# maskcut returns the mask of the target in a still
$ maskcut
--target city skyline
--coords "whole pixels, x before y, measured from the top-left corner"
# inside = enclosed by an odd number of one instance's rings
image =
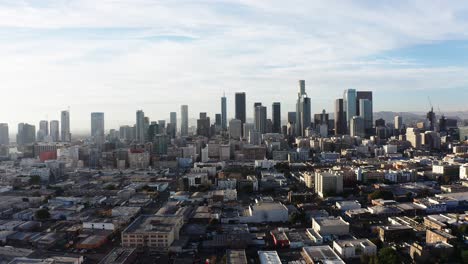
[[[39,120],[60,120],[60,111],[71,107],[71,131],[85,131],[89,129],[89,112],[106,112],[106,127],[115,128],[132,122],[136,109],[143,109],[147,115],[155,119],[167,118],[170,111],[177,111],[183,103],[190,106],[189,119],[196,118],[199,112],[206,112],[213,118],[219,111],[219,98],[225,91],[227,99],[227,116],[232,119],[234,111],[234,93],[242,91],[247,93],[247,117],[251,119],[249,106],[257,101],[269,106],[274,102],[281,102],[282,118],[295,108],[296,81],[303,78],[307,81],[312,113],[333,112],[335,99],[346,89],[371,91],[375,94],[374,111],[398,111],[423,112],[427,110],[427,96],[431,97],[435,106],[441,108],[443,112],[467,110],[463,100],[468,94],[466,55],[468,50],[465,19],[468,8],[466,3],[450,2],[428,5],[423,2],[404,3],[396,1],[386,5],[355,2],[340,3],[341,9],[337,7],[338,3],[320,3],[308,1],[266,3],[261,1],[220,1],[216,3],[175,3],[140,0],[137,5],[130,1],[111,2],[71,1],[66,3],[58,1],[25,1],[0,3],[0,11],[4,19],[0,22],[2,60],[0,66],[4,71],[2,89],[8,90],[10,98],[21,98],[24,105],[20,107],[12,100],[6,100],[0,106],[0,122],[8,123],[13,133],[18,122],[37,124]],[[179,20],[169,19],[176,13]],[[174,92],[173,86],[184,92]]]

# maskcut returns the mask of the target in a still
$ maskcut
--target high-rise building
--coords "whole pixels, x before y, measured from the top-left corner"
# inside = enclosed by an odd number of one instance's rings
[[[135,139],[135,134],[136,134],[135,130],[136,130],[134,126],[130,126],[126,125],[125,126],[121,126],[119,129],[119,138],[122,140],[131,141]]]
[[[230,138],[235,139],[240,139],[242,135],[242,124],[241,120],[236,119],[232,119],[229,123],[229,132]]]
[[[346,114],[343,103],[343,99],[336,99],[335,104],[335,114],[334,118],[335,126],[335,135],[342,135],[346,134]]]
[[[9,128],[7,123],[0,123],[0,145],[8,145],[9,143]]]
[[[322,113],[316,114],[314,114],[314,124],[317,128],[318,127],[321,125],[327,125],[328,127],[329,119],[329,114],[327,113],[326,112],[324,108],[322,111]]]
[[[272,105],[272,132],[275,133],[281,133],[281,103],[279,102],[274,102]]]
[[[216,115],[215,113],[215,126],[219,128],[221,128],[222,124],[222,114],[217,113]]]
[[[296,120],[296,112],[288,112],[288,123],[293,124],[295,124]]]
[[[255,106],[255,114],[254,118],[255,130],[263,135],[266,131],[267,111],[267,108],[264,106],[259,105],[261,106]]]
[[[105,132],[104,131],[105,126],[104,123],[104,113],[102,112],[92,112],[91,115],[91,136],[96,144],[100,144],[104,143]]]
[[[227,128],[227,99],[223,93],[223,97],[221,97],[221,128],[224,130],[228,129]]]
[[[59,121],[57,120],[51,120],[50,123],[50,134],[52,142],[56,142],[60,141],[59,125]]]
[[[360,116],[354,116],[351,121],[350,124],[350,135],[353,137],[365,137],[365,133],[364,118],[363,118]]]
[[[39,123],[39,129],[37,132],[36,140],[41,142],[45,141],[47,136],[48,136],[49,131],[48,122],[47,120],[41,120]]]
[[[168,136],[164,134],[157,134],[153,139],[153,153],[160,156],[161,155],[167,155],[168,149],[168,142],[170,142],[170,140]]]
[[[257,106],[262,106],[262,103],[260,102],[254,102],[253,109],[253,117],[255,121],[256,110]]]
[[[348,89],[344,91],[343,100],[343,108],[346,114],[346,121],[347,131],[348,131],[350,127],[350,123],[353,117],[357,115],[356,98],[356,90],[354,89]]]
[[[181,108],[181,136],[186,137],[184,136],[188,136],[188,105],[182,105]]]
[[[394,120],[395,129],[399,130],[403,129],[403,123],[402,116],[396,116],[395,115]]]
[[[65,110],[61,112],[61,141],[66,142],[70,142],[71,140],[70,120],[70,112],[67,110]]]
[[[305,91],[305,81],[300,79],[299,84],[299,88],[298,97],[296,105],[296,132],[298,136],[305,136],[305,132],[308,127],[310,127],[311,123],[311,106],[310,99]]]
[[[145,128],[145,116],[143,111],[142,110],[138,110],[136,113],[136,141],[140,143],[145,143],[146,134],[147,130]]]
[[[246,122],[246,94],[243,92],[239,92],[235,94],[235,119],[237,119],[241,121],[242,125]]]
[[[366,99],[372,102],[373,100],[373,95],[372,91],[356,91],[356,115],[359,116],[361,115],[360,111],[361,107],[360,106],[360,100],[362,99]]]
[[[32,125],[25,123],[19,123],[18,125],[17,138],[16,140],[18,145],[22,145],[34,143],[36,139],[36,130],[34,125]]]
[[[372,101],[368,99],[360,99],[359,102],[360,111],[359,112],[359,116],[363,118],[365,135],[368,136],[372,135],[373,125],[373,116]]]
[[[197,121],[197,135],[208,137],[210,137],[210,130],[211,128],[210,119],[205,112],[201,112],[198,120]]]
[[[170,112],[170,122],[172,125],[172,129],[174,130],[173,133],[176,134],[177,132],[177,113],[175,112]]]
[[[339,194],[343,192],[343,175],[340,173],[333,172],[329,172],[323,171],[325,172],[315,172],[315,192],[322,198],[327,196]]]

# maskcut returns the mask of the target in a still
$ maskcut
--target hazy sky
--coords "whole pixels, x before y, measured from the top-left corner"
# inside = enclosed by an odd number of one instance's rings
[[[468,110],[468,1],[377,1],[211,0],[198,1],[98,0],[0,0],[0,122],[8,122],[13,132],[18,122],[29,122],[37,125],[40,119],[59,119],[59,111],[70,106],[72,130],[87,130],[90,125],[90,111],[106,112],[106,129],[135,123],[135,111],[142,108],[152,120],[168,118],[170,110],[179,112],[181,104],[188,104],[190,116],[194,117],[201,111],[207,111],[212,118],[220,111],[220,97],[225,90],[228,100],[228,115],[232,116],[235,91],[245,91],[247,95],[247,114],[251,117],[253,102],[260,101],[267,105],[269,117],[272,101],[281,101],[283,115],[293,110],[299,79],[305,79],[307,92],[312,99],[313,113],[322,110],[333,111],[333,102],[347,88],[374,91],[374,110],[421,111],[428,109],[427,95],[443,111]]]

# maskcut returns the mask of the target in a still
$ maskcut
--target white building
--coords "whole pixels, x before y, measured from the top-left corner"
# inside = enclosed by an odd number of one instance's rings
[[[361,204],[358,201],[354,200],[352,201],[340,201],[336,202],[336,206],[339,210],[344,211],[356,209],[360,209],[361,208]]]
[[[349,223],[345,221],[340,217],[336,217],[330,216],[332,217],[322,217],[312,218],[312,226],[313,230],[323,236],[326,235],[344,235],[349,234]]]
[[[322,198],[332,193],[335,194],[339,194],[343,192],[343,175],[337,172],[317,172],[319,171],[315,172],[315,192]]]
[[[462,179],[467,179],[468,177],[468,164],[464,164],[460,166],[459,178]]]
[[[253,205],[249,206],[247,210],[245,215],[240,218],[240,223],[256,223],[277,222],[286,222],[289,220],[288,215],[288,210],[286,206],[281,203],[277,202],[267,201],[260,201]]]
[[[372,256],[377,254],[377,249],[376,245],[369,240],[364,238],[364,239],[341,240],[337,240],[333,242],[333,248],[339,255],[342,259],[358,258],[362,255]]]
[[[260,264],[280,264],[282,263],[276,251],[258,251],[259,258]]]

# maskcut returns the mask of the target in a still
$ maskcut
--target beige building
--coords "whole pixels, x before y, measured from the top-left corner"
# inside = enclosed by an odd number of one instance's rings
[[[335,172],[316,172],[315,175],[315,192],[322,198],[327,196],[331,194],[338,194],[343,192],[343,176],[341,173]]]
[[[139,217],[122,232],[122,247],[146,247],[156,251],[167,251],[173,242],[179,238],[179,232],[183,224],[183,216],[163,216],[143,215]]]
[[[335,217],[331,216],[333,217],[326,217],[312,218],[312,229],[318,233],[323,236],[326,235],[344,235],[349,234],[349,223],[345,221],[340,217]]]

